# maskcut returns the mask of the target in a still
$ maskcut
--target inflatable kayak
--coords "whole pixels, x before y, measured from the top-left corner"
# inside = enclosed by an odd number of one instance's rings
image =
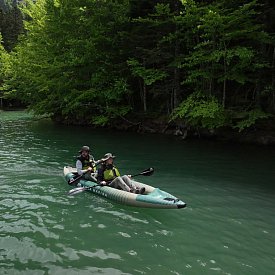
[[[158,188],[136,181],[133,182],[140,190],[143,186],[145,188],[145,192],[142,194],[138,194],[132,193],[117,189],[107,186],[103,186],[99,185],[95,182],[80,179],[77,184],[77,187],[69,191],[69,194],[72,195],[83,191],[87,191],[106,198],[118,203],[127,205],[131,206],[153,208],[169,208],[171,209],[184,208],[187,204],[176,197]],[[76,174],[76,169],[68,166],[64,167],[64,177],[69,184],[75,178]]]

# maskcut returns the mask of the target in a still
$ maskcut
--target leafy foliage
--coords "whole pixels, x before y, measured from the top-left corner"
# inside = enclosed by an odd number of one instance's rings
[[[17,43],[18,39],[18,37],[23,31],[23,19],[22,14],[18,6],[14,4],[14,0],[12,4],[11,2],[13,1],[6,1],[7,3],[0,4],[0,31],[2,35],[3,40],[2,42],[4,47],[7,51],[11,51]]]
[[[131,70],[134,76],[136,76],[142,78],[146,86],[147,85],[151,85],[156,82],[156,81],[161,80],[167,76],[168,75],[164,72],[160,71],[156,69],[147,69],[142,66],[136,59],[131,59],[127,61],[127,63],[131,68]]]
[[[5,70],[4,67],[7,62],[4,60],[7,58],[7,54],[2,44],[2,37],[0,33],[0,79],[3,79],[3,75]]]
[[[122,0],[118,1],[88,0],[73,1],[69,0],[26,0],[22,8],[25,33],[21,31],[12,33],[22,33],[15,48],[17,38],[3,41],[14,41],[8,52],[1,48],[0,85],[6,97],[19,99],[24,102],[37,114],[48,114],[55,118],[70,121],[74,120],[89,124],[106,125],[117,119],[121,119],[129,114],[133,115],[142,112],[144,116],[154,114],[161,116],[165,115],[170,120],[184,120],[194,127],[214,128],[228,126],[242,130],[275,112],[275,73],[274,36],[271,32],[275,24],[270,18],[275,9],[267,2],[260,6],[256,0],[250,0],[241,2],[233,0],[211,1],[178,0],[160,1],[152,1]],[[248,110],[244,119],[236,122],[232,118],[237,114],[229,111],[233,109],[238,110]]]
[[[264,119],[265,119],[271,116],[271,114],[268,114],[259,109],[254,109],[252,110],[240,113],[239,115],[241,115],[245,118],[235,123],[237,124],[233,126],[233,128],[237,128],[239,131],[240,132],[247,128],[248,128],[255,124],[257,120]]]
[[[48,113],[54,116],[75,117],[79,119],[86,119],[91,122],[93,115],[104,114],[109,106],[116,106],[120,109],[119,103],[128,89],[123,76],[120,72],[124,65],[115,65],[117,57],[115,49],[119,49],[120,43],[120,33],[116,30],[118,24],[123,24],[127,17],[122,17],[118,11],[123,8],[123,4],[91,1],[83,1],[75,2],[63,0],[58,1],[40,0],[35,3],[29,1],[23,11],[31,20],[24,24],[29,35],[24,37],[11,55],[16,62],[13,63],[13,72],[6,84],[6,89],[10,90],[9,95],[21,98],[30,104],[30,108],[38,114]],[[11,91],[10,87],[15,87],[17,92]],[[105,26],[101,23],[109,21]]]
[[[207,97],[199,93],[191,95],[176,108],[171,118],[173,120],[180,118],[185,120],[187,125],[196,126],[200,126],[209,129],[217,128],[222,126],[226,124],[227,118],[226,120],[226,115],[223,108],[214,97]]]

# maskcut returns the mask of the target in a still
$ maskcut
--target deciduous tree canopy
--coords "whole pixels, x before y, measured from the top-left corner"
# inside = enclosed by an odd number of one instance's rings
[[[25,1],[21,6],[22,15],[16,5],[17,25],[3,30],[4,20],[8,20],[8,12],[2,9],[0,20],[4,47],[0,48],[1,61],[0,72],[2,91],[6,97],[19,99],[37,114],[46,114],[65,121],[75,120],[89,124],[107,125],[116,120],[140,115],[144,118],[165,116],[166,121],[183,121],[186,125],[210,129],[226,126],[242,130],[253,125],[259,120],[273,116],[275,112],[275,62],[274,15],[275,11],[274,4],[267,0],[263,1],[250,0],[242,1],[231,0],[203,1],[188,0],[154,1],[123,0],[117,1],[83,0],[78,1],[64,0]],[[24,34],[21,26],[24,15]],[[17,43],[17,35],[22,33]]]

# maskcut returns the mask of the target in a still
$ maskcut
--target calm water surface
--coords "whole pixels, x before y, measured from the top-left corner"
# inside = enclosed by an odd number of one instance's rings
[[[23,112],[0,112],[0,274],[156,274],[275,274],[275,148],[243,145],[233,145],[196,141],[179,141],[173,137],[93,130],[80,127],[58,126],[46,120],[35,120]],[[139,180],[165,190],[179,197],[189,205],[184,209],[169,210],[136,208],[119,205],[89,193],[82,193],[70,198],[65,194],[70,188],[63,179],[62,170],[64,165],[74,165],[74,157],[83,144],[92,146],[94,156],[99,159],[105,152],[111,152],[117,155],[116,162],[122,173],[137,173],[151,166],[155,168],[155,174],[150,177],[140,177]]]

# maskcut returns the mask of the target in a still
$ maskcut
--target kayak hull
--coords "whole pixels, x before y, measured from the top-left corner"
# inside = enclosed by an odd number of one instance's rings
[[[87,191],[121,204],[138,207],[153,208],[179,209],[186,207],[186,203],[174,196],[169,193],[162,190],[146,184],[136,181],[133,182],[138,188],[145,187],[145,194],[138,194],[132,193],[117,189],[107,186],[100,186],[94,182],[81,179],[76,186],[82,187],[86,187]],[[67,182],[74,178],[75,174],[75,168],[70,167],[66,166],[68,167],[64,167],[64,176]]]

